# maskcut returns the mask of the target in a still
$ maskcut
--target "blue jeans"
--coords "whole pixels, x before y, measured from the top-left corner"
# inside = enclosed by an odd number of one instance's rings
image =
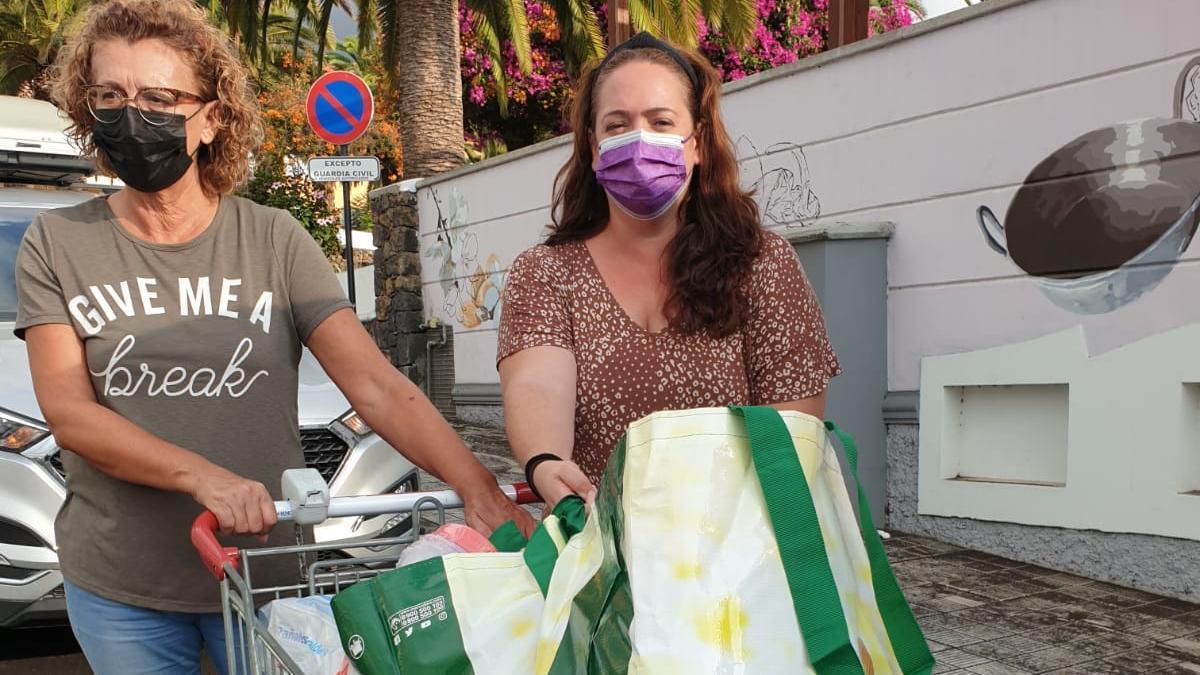
[[[160,611],[133,606],[100,597],[68,582],[64,582],[68,614],[73,632],[95,675],[198,675],[200,671],[201,648],[206,649],[221,675],[228,675],[226,644],[222,615],[218,613],[198,614]]]

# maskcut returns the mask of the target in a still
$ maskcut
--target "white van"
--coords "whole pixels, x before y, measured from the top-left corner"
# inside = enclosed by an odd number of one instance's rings
[[[111,181],[92,177],[92,164],[80,158],[63,133],[65,123],[51,103],[0,95],[0,505],[0,628],[66,620],[53,523],[70,483],[58,458],[59,447],[45,426],[34,395],[24,344],[12,334],[16,311],[14,260],[24,231],[39,211],[76,204],[115,186]],[[301,443],[308,466],[319,470],[335,496],[416,491],[418,473],[411,463],[364,425],[307,349],[300,364],[298,405]],[[354,542],[386,535],[397,536],[408,530],[409,519],[384,516],[368,519],[336,519],[315,528],[319,542]]]

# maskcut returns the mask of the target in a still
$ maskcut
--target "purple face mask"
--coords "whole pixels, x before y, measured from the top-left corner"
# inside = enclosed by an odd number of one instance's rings
[[[687,187],[687,170],[684,159],[683,143],[687,140],[678,136],[644,131],[640,129],[602,140],[599,144],[599,160],[595,169],[597,180],[622,210],[638,220],[651,220],[664,214],[682,194]]]

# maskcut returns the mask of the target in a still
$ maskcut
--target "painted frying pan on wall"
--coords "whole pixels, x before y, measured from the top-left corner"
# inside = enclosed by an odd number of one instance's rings
[[[1051,153],[1031,171],[1013,198],[1002,224],[986,205],[976,212],[987,244],[1036,279],[1043,293],[1056,305],[1081,315],[1111,312],[1150,291],[1164,279],[1190,243],[1200,221],[1200,124],[1176,119],[1154,118],[1121,123],[1087,132]]]

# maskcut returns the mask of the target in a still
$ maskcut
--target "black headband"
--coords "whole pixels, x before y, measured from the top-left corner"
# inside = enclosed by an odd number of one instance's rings
[[[623,51],[634,49],[642,49],[646,48],[658,50],[666,54],[676,62],[682,69],[699,95],[700,87],[699,78],[692,65],[675,49],[667,43],[656,38],[648,32],[643,31],[609,51],[595,72],[600,73],[613,57]]]

